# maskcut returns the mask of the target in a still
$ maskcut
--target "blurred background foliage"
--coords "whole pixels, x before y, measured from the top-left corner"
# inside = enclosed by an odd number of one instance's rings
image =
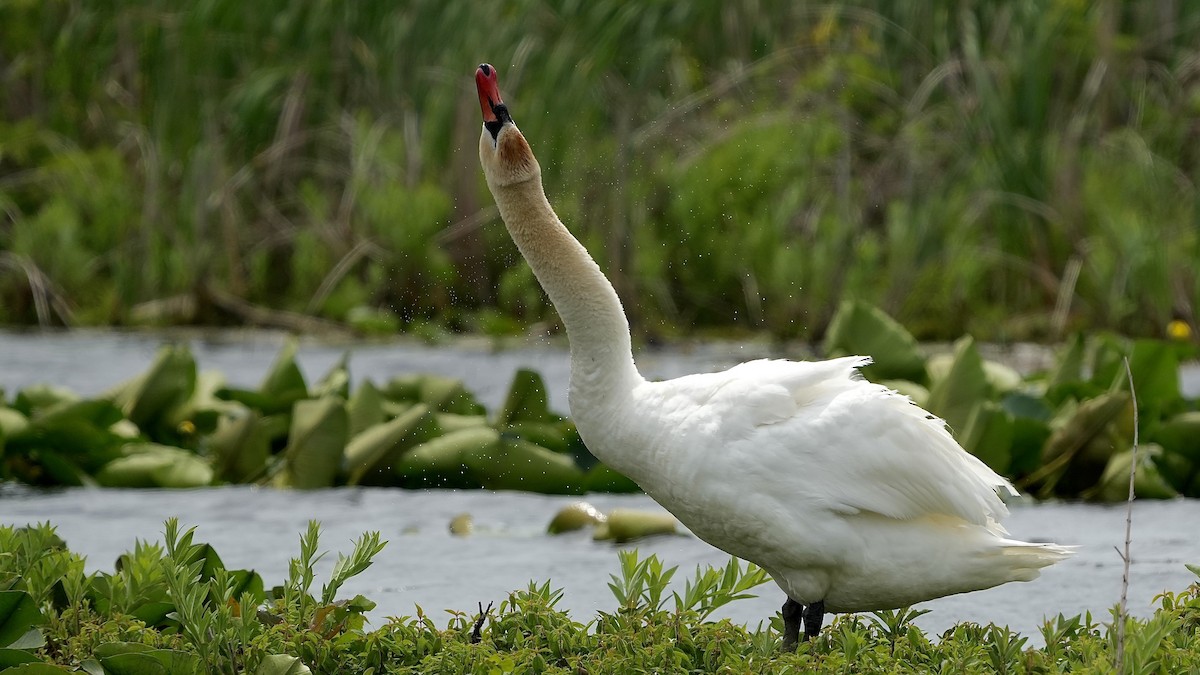
[[[697,331],[767,331],[779,338],[816,339],[847,296],[878,305],[922,338],[1051,339],[1080,328],[1108,328],[1135,335],[1160,335],[1173,317],[1194,325],[1200,254],[1200,4],[1175,0],[1088,0],[784,2],[515,0],[502,3],[193,0],[5,0],[0,12],[0,324],[222,323],[254,320],[244,303],[351,323],[363,329],[511,331],[554,316],[498,221],[476,161],[479,115],[471,74],[481,60],[498,65],[504,95],[542,163],[551,200],[609,273],[644,339]]]

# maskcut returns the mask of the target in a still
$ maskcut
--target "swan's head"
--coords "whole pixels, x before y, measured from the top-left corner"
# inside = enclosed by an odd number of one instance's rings
[[[515,125],[509,112],[500,95],[497,74],[495,68],[486,63],[479,66],[475,75],[480,104],[484,122],[479,145],[480,160],[489,185],[493,187],[501,187],[531,180],[540,174],[540,169],[527,142]]]

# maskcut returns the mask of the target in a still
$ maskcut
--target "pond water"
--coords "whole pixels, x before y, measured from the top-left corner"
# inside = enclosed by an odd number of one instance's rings
[[[241,487],[182,491],[70,489],[42,491],[0,485],[0,521],[11,525],[50,520],[75,551],[88,555],[90,569],[111,571],[115,556],[133,547],[135,538],[161,539],[163,519],[173,516],[198,527],[197,539],[212,543],[230,568],[256,568],[270,585],[282,581],[308,519],[323,523],[322,549],[348,553],[357,535],[376,529],[390,542],[373,567],[343,588],[343,595],[361,593],[380,604],[371,617],[413,614],[415,603],[436,617],[442,609],[473,611],[478,602],[499,601],[528,582],[550,580],[565,591],[562,605],[584,622],[598,610],[612,611],[617,605],[605,583],[619,569],[614,544],[593,542],[587,532],[551,537],[543,532],[554,512],[576,498],[479,491],[407,491],[387,489],[337,489],[302,493]],[[1124,507],[1065,504],[1018,504],[1005,524],[1016,538],[1078,545],[1077,556],[1046,570],[1039,580],[924,603],[932,611],[917,622],[935,632],[963,620],[1003,623],[1034,637],[1043,617],[1089,611],[1103,621],[1119,598],[1122,564],[1116,551],[1124,537]],[[79,332],[58,334],[0,333],[0,387],[10,392],[33,383],[54,383],[92,396],[147,368],[163,338],[151,335]],[[553,408],[566,411],[567,355],[562,347],[535,344],[497,352],[484,342],[446,348],[407,344],[363,344],[350,346],[352,375],[380,381],[408,372],[433,372],[462,378],[489,409],[499,404],[515,369],[530,366],[545,376]],[[1183,564],[1200,562],[1200,500],[1136,503],[1130,607],[1135,614],[1148,615],[1158,591],[1183,589],[1194,577]],[[222,334],[188,337],[201,368],[220,370],[235,385],[256,386],[279,349],[282,337],[271,334]],[[639,363],[648,377],[671,377],[725,366],[769,353],[765,346],[725,346],[639,353]],[[643,540],[635,546],[680,567],[680,580],[698,565],[724,565],[728,556],[687,534]],[[753,625],[776,612],[784,598],[772,584],[759,588],[759,598],[732,603],[720,615]],[[310,379],[321,376],[348,347],[304,343],[297,358]],[[593,495],[587,499],[602,510],[618,507],[659,509],[642,495]],[[459,513],[472,513],[477,532],[465,538],[451,536],[446,525]],[[1182,381],[1188,396],[1200,396],[1200,368],[1184,370]],[[327,574],[336,556],[331,553],[320,568]]]

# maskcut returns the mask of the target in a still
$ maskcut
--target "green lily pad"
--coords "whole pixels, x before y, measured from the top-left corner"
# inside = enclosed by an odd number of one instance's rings
[[[543,379],[537,372],[527,369],[519,369],[514,375],[504,403],[495,418],[495,426],[502,427],[520,422],[529,423],[555,422],[560,418],[549,411],[547,391]]]
[[[347,406],[349,421],[349,432],[352,437],[361,433],[368,428],[386,421],[386,417],[383,405],[384,397],[370,380],[366,380],[359,387],[355,394],[348,399]]]
[[[377,471],[396,460],[404,449],[421,440],[427,440],[428,432],[422,433],[423,427],[427,428],[431,421],[431,414],[427,405],[419,404],[414,406],[405,413],[388,422],[375,425],[352,438],[346,446],[344,461],[348,484],[357,485],[368,472]]]
[[[243,408],[240,414],[222,416],[215,430],[206,438],[206,446],[209,454],[213,459],[215,473],[220,479],[235,483],[242,483],[253,479],[262,472],[270,456],[270,440],[264,430],[261,417],[254,411]]]
[[[464,453],[464,462],[476,479],[487,489],[500,490],[516,490],[549,494],[576,494],[582,491],[583,473],[569,457],[519,439],[504,439],[498,443],[492,444]]]
[[[180,488],[208,486],[213,482],[214,472],[209,463],[192,453],[182,449],[151,443],[133,443],[125,446],[122,450],[125,456],[113,460],[102,467],[95,477],[98,484],[109,487],[157,487]]]
[[[944,375],[932,383],[927,401],[926,409],[946,421],[960,442],[966,433],[970,417],[980,401],[991,399],[991,387],[987,379],[982,360],[970,335],[956,342],[950,366]]]
[[[1200,463],[1200,411],[1190,411],[1173,416],[1154,429],[1151,435],[1152,440],[1162,446],[1165,452],[1180,455],[1195,463]]]
[[[349,353],[344,353],[341,357],[317,383],[314,387],[312,395],[315,399],[330,396],[334,396],[344,399],[348,399],[350,395],[349,389],[350,377],[348,367]]]
[[[12,407],[17,410],[28,418],[33,418],[39,415],[43,410],[65,403],[79,400],[78,395],[66,388],[52,385],[33,385],[23,389],[17,394]]]
[[[112,397],[113,402],[120,407],[125,416],[140,428],[148,429],[158,425],[169,411],[187,401],[192,395],[197,379],[196,365],[189,348],[185,346],[166,345],[159,349],[155,360],[148,370],[125,385]]]
[[[588,470],[584,480],[585,492],[612,493],[636,493],[641,492],[640,486],[631,479],[602,463],[597,463]]]
[[[823,348],[828,357],[843,355],[864,355],[872,357],[874,363],[863,369],[864,375],[873,381],[899,379],[922,383],[927,381],[925,360],[918,347],[916,340],[897,322],[878,308],[855,300],[843,301],[828,327]]]
[[[1163,478],[1152,458],[1163,450],[1159,447],[1149,443],[1140,447],[1138,451],[1136,473],[1134,483],[1136,496],[1140,498],[1163,499],[1171,498],[1179,494]],[[1128,497],[1129,478],[1133,456],[1132,450],[1126,450],[1113,455],[1109,461],[1100,480],[1094,489],[1088,493],[1088,497],[1097,501],[1112,502],[1125,501]]]
[[[997,403],[987,400],[978,402],[968,418],[962,443],[963,447],[999,474],[1006,475],[1012,462],[1012,444],[1014,436],[1014,423],[1011,415]]]
[[[288,445],[284,457],[284,470],[277,483],[283,486],[305,489],[333,486],[339,472],[347,440],[349,423],[345,405],[341,399],[333,397],[299,401],[294,407]]]
[[[487,418],[483,415],[464,415],[452,413],[435,413],[434,417],[439,428],[446,433],[474,427],[487,426]]]
[[[629,509],[615,509],[609,513],[605,522],[596,528],[593,538],[597,540],[611,540],[617,543],[623,543],[650,536],[677,533],[678,522],[670,513]]]
[[[483,485],[468,469],[465,458],[468,453],[486,452],[500,443],[500,433],[490,427],[473,427],[445,434],[415,446],[402,455],[396,465],[395,472],[401,486],[412,488],[442,487],[461,488],[477,488]]]
[[[28,418],[20,412],[12,408],[0,406],[0,437],[16,435],[25,430],[29,424]]]
[[[1160,340],[1142,339],[1134,341],[1129,358],[1129,366],[1133,379],[1139,411],[1148,418],[1155,418],[1179,408],[1183,402],[1180,386],[1179,361],[1175,346]]]
[[[909,398],[917,405],[924,408],[927,406],[929,391],[926,387],[908,380],[883,380],[878,383],[894,391]]]
[[[308,397],[307,386],[303,375],[299,368],[295,358],[299,343],[294,339],[288,339],[277,356],[259,388],[259,393],[273,400],[275,406],[285,406]]]

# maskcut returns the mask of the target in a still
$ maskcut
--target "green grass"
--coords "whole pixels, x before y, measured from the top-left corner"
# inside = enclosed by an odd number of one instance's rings
[[[1090,615],[1049,619],[1041,630],[1042,647],[1002,626],[964,623],[931,637],[911,623],[923,612],[900,610],[836,617],[814,641],[787,655],[779,652],[780,617],[753,628],[709,618],[714,609],[741,598],[768,580],[761,569],[732,560],[722,569],[698,569],[681,594],[666,587],[677,570],[632,551],[619,553],[620,566],[610,585],[618,605],[583,622],[556,607],[564,592],[545,581],[512,593],[495,608],[452,612],[444,626],[418,606],[414,617],[393,617],[371,631],[364,626],[364,613],[375,607],[366,597],[338,598],[343,581],[369,571],[372,559],[385,545],[374,532],[360,538],[349,556],[341,555],[318,595],[312,563],[320,556],[318,525],[311,522],[284,583],[268,590],[255,572],[225,569],[215,550],[169,520],[161,544],[144,542],[122,557],[115,571],[85,574],[83,559],[68,550],[49,525],[0,530],[0,671],[11,665],[13,674],[77,672],[80,667],[91,673],[254,673],[260,675],[315,673],[717,673],[1000,673],[1113,672],[1116,643],[1114,625],[1097,621]],[[1163,592],[1152,617],[1127,620],[1123,673],[1189,672],[1200,666],[1200,582],[1180,592]]]
[[[240,320],[207,300],[206,287],[227,291],[260,304],[346,320],[366,307],[384,311],[374,330],[442,328],[506,332],[553,315],[492,212],[473,149],[480,125],[470,72],[483,59],[499,66],[503,92],[542,162],[551,199],[612,276],[641,334],[652,337],[699,330],[764,330],[780,337],[818,338],[841,300],[852,296],[881,306],[925,338],[952,338],[969,331],[984,339],[1056,338],[1075,328],[1106,328],[1140,336],[1160,336],[1173,316],[1196,324],[1200,157],[1200,80],[1195,76],[1200,10],[1194,3],[1106,0],[928,3],[917,0],[748,4],[538,0],[493,4],[439,2],[312,4],[203,0],[182,6],[160,0],[88,3],[7,1],[0,10],[0,323],[218,323]],[[141,302],[187,297],[164,310]]]

